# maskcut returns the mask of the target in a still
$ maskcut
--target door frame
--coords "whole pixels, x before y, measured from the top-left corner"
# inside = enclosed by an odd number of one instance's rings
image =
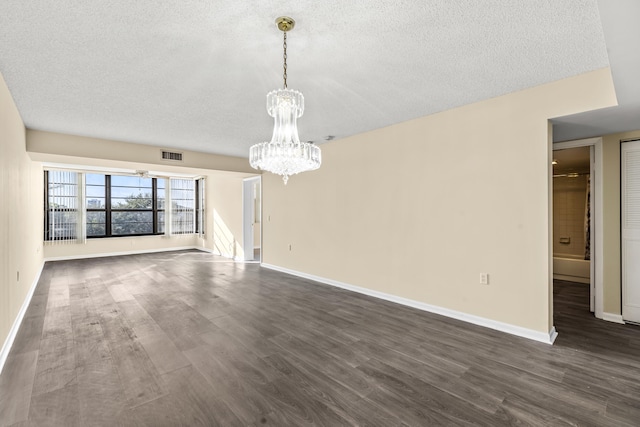
[[[248,261],[261,262],[262,250],[259,258],[255,260],[254,251],[254,199],[254,190],[256,182],[260,184],[260,192],[261,190],[261,175],[243,179],[243,190],[242,194],[243,206],[243,241],[244,261]],[[262,233],[260,232],[259,240],[261,249],[262,246]],[[260,209],[260,214],[261,216],[262,209]],[[259,222],[262,223],[261,217]]]
[[[603,157],[603,141],[602,137],[592,138],[572,141],[553,143],[552,148],[553,151],[587,146],[592,147],[591,166],[591,184],[592,188],[591,201],[592,205],[591,214],[591,225],[592,229],[591,236],[592,241],[591,248],[591,272],[590,301],[594,300],[594,314],[596,318],[603,319],[604,314],[603,305],[604,288],[603,279],[603,198],[602,192],[603,186],[603,175],[602,171]],[[553,222],[551,225],[551,235],[553,235]],[[553,251],[550,255],[553,262]]]
[[[626,169],[625,154],[629,145],[624,145],[630,143],[635,143],[640,144],[640,137],[620,141],[620,167],[621,177],[620,184],[621,222],[620,226],[621,262],[621,316],[623,323],[632,323],[637,324],[639,323],[637,306],[633,307],[629,304],[624,303],[630,299],[627,297],[630,285],[628,278],[628,259],[626,243],[629,239],[628,234],[625,227],[627,210],[626,205],[627,200],[626,195],[627,186],[626,185]],[[637,150],[633,147],[633,151]]]

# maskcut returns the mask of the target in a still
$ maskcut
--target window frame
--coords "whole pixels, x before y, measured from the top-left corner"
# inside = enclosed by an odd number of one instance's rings
[[[100,173],[91,173],[95,175],[101,175],[105,177],[105,209],[87,208],[85,202],[85,212],[105,212],[105,231],[104,235],[87,235],[87,238],[111,238],[162,235],[165,233],[158,231],[159,227],[158,220],[158,212],[165,211],[162,209],[158,209],[157,204],[158,200],[157,193],[157,178],[152,176],[152,205],[150,209],[143,209],[139,208],[133,209],[121,209],[112,207],[112,187],[111,178],[114,174]],[[114,212],[152,212],[152,233],[147,233],[117,234],[113,234],[112,219]],[[118,176],[134,177],[137,175],[131,175],[123,174]]]
[[[78,208],[74,211],[83,211],[83,225],[86,239],[93,239],[148,236],[202,234],[200,228],[204,229],[204,214],[200,220],[200,211],[204,212],[204,206],[200,206],[201,202],[199,195],[200,186],[203,186],[204,179],[200,177],[189,178],[159,177],[151,177],[151,208],[140,208],[126,209],[114,207],[112,201],[112,176],[138,177],[136,174],[114,173],[87,170],[79,173],[84,177],[89,174],[103,177],[104,181],[100,186],[104,186],[104,208],[88,207],[86,193],[89,185],[99,186],[97,184],[88,184],[83,178],[82,187],[83,197]],[[193,195],[194,199],[194,230],[187,232],[172,232],[169,222],[171,208],[167,209],[168,192],[171,192],[171,179],[185,179],[194,181]],[[113,214],[119,212],[151,212],[152,233],[114,234],[112,225]],[[49,199],[49,172],[63,169],[44,169],[44,226],[43,237],[45,242],[52,242],[56,240],[51,235],[51,223]],[[104,213],[104,234],[96,235],[87,235],[88,214],[92,212]],[[164,180],[164,197],[159,197],[159,180]],[[158,221],[162,215],[164,223]],[[162,207],[158,207],[162,201]]]
[[[195,179],[195,210],[196,214],[195,229],[195,234],[202,236],[206,235],[205,218],[206,220],[205,207],[205,197],[204,193],[205,189],[205,182],[203,177]]]

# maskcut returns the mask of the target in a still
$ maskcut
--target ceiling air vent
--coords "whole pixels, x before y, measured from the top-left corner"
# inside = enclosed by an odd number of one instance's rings
[[[183,153],[166,151],[163,150],[161,153],[162,153],[162,158],[163,160],[176,161],[183,161]]]

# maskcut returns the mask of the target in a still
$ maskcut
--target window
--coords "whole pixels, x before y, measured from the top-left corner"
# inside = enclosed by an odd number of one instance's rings
[[[193,179],[159,178],[134,175],[118,175],[48,170],[45,174],[45,241],[73,240],[85,232],[87,238],[172,234],[191,234],[204,232],[204,179]]]
[[[194,180],[178,179],[170,179],[171,192],[170,196],[171,202],[171,233],[175,234],[196,233],[196,189]]]
[[[164,180],[156,178],[122,175],[111,175],[87,173],[85,186],[86,230],[87,237],[109,237],[162,234],[164,230],[164,219],[161,208],[163,202],[159,198],[159,189],[163,191],[160,197],[164,197]]]
[[[157,216],[154,208],[157,204],[156,199],[156,178],[125,176],[107,176],[109,182],[110,222],[111,236],[157,234]]]
[[[86,174],[86,183],[85,187],[86,191],[86,233],[87,237],[96,237],[105,236],[107,231],[106,224],[106,176],[97,174]]]

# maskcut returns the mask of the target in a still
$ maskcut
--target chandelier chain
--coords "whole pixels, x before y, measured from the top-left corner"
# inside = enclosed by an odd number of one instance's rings
[[[286,31],[282,33],[284,34],[283,48],[284,49],[283,58],[284,62],[283,63],[283,71],[284,89],[287,89],[287,35]]]

